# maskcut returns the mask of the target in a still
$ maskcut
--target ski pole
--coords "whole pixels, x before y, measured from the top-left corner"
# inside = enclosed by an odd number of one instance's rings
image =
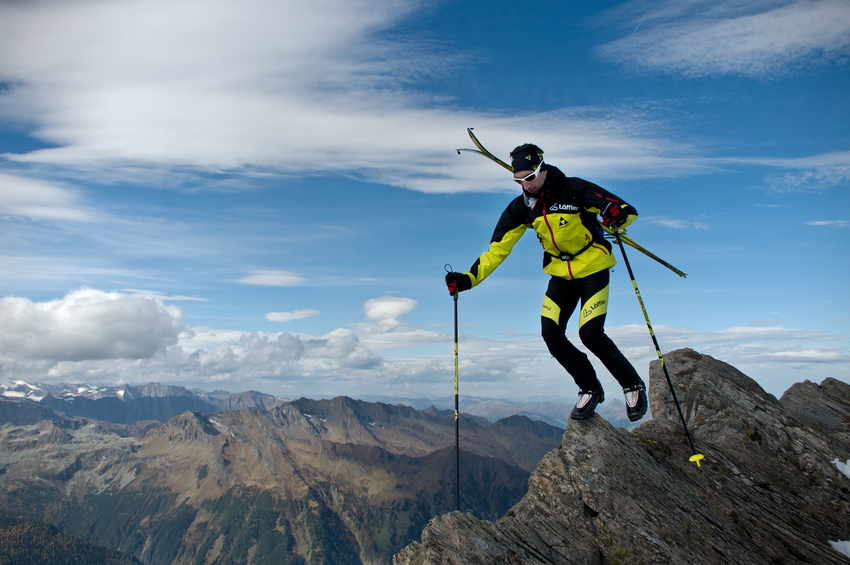
[[[697,452],[690,434],[673,386],[672,382],[665,364],[661,350],[655,335],[633,273],[629,262],[618,230],[613,230],[613,234],[619,246],[639,303],[641,308],[659,360],[683,425],[685,433],[693,453],[689,460],[696,463],[700,468],[700,461],[705,457]]]
[[[456,288],[452,294],[454,305],[454,359],[455,379],[454,383],[455,403],[455,434],[456,468],[456,510],[460,511],[460,493],[459,470],[459,369],[458,346],[458,296],[459,292]],[[447,272],[452,272],[451,266],[447,264],[445,268]]]

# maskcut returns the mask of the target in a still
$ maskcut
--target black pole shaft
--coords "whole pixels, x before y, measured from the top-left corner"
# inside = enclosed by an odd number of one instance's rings
[[[655,335],[633,273],[622,242],[619,233],[615,230],[614,235],[619,246],[632,283],[641,308],[661,365],[684,428],[687,439],[692,450],[695,456],[697,452],[690,434],[673,386],[672,382],[665,364],[661,350]]]
[[[458,352],[458,296],[459,292],[456,290],[453,295],[454,303],[454,332],[455,374],[455,426],[456,460],[456,510],[460,511],[460,487],[459,470],[460,466],[459,459],[459,375]]]

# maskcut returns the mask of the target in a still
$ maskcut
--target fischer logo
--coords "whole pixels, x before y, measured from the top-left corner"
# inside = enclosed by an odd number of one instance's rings
[[[550,211],[569,211],[574,212],[580,210],[575,205],[561,204],[556,203],[550,207]]]

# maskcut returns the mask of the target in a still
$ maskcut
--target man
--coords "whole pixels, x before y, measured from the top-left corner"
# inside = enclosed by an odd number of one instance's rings
[[[541,320],[542,335],[549,351],[574,379],[579,388],[579,399],[570,416],[579,421],[592,416],[598,404],[604,401],[604,391],[588,358],[565,337],[567,321],[580,301],[579,336],[582,342],[603,364],[624,389],[629,420],[637,421],[645,415],[647,404],[645,384],[630,363],[604,332],[609,290],[609,269],[616,264],[610,243],[604,239],[596,218],[600,215],[604,226],[614,229],[625,228],[638,217],[634,208],[600,187],[583,179],[566,177],[559,169],[543,162],[543,151],[534,144],[523,144],[510,153],[515,182],[522,186],[522,194],[513,200],[501,215],[487,251],[478,258],[467,273],[447,273],[445,279],[451,293],[468,290],[480,283],[499,266],[529,227],[535,231],[544,250],[543,271],[551,276],[544,299]]]

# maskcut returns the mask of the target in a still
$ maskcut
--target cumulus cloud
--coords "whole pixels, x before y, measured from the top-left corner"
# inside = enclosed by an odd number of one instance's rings
[[[36,303],[9,296],[0,301],[0,363],[4,373],[28,380],[103,383],[138,383],[154,381],[229,389],[234,392],[251,388],[285,396],[300,395],[311,396],[381,394],[407,396],[446,395],[453,382],[454,370],[451,331],[424,330],[401,320],[418,306],[415,299],[385,296],[364,302],[364,321],[349,328],[337,328],[321,336],[276,332],[256,332],[183,325],[181,310],[150,297],[80,289],[52,302]],[[731,364],[757,380],[771,393],[780,394],[795,382],[844,375],[850,368],[850,353],[843,338],[825,331],[787,328],[782,320],[761,320],[748,325],[707,332],[685,327],[654,326],[664,351],[688,347]],[[496,338],[479,336],[472,328],[461,334],[460,370],[463,394],[515,398],[539,395],[571,397],[575,392],[572,380],[550,355],[538,333],[506,333]],[[644,324],[608,327],[608,333],[643,376],[656,355]],[[604,386],[617,388],[613,379],[591,354]],[[581,348],[577,335],[572,331],[567,336]]]
[[[305,341],[305,356],[316,359],[325,359],[340,362],[342,367],[366,369],[376,366],[379,362],[378,357],[366,348],[353,331],[345,329],[337,329],[318,339],[310,339]]]
[[[270,312],[264,315],[266,320],[276,322],[286,322],[315,316],[319,316],[321,312],[319,310],[311,309],[300,309],[290,312]]]
[[[13,358],[63,361],[76,361],[102,359],[139,359],[148,358],[177,342],[177,336],[183,328],[183,314],[178,308],[164,305],[161,300],[115,292],[107,292],[86,288],[82,288],[69,293],[63,298],[37,304],[25,298],[7,296],[0,300],[0,355]]]
[[[164,305],[161,299],[139,294],[111,293],[83,288],[51,302],[33,303],[23,298],[7,297],[0,300],[0,365],[5,373],[27,379],[78,382],[174,382],[218,385],[225,382],[231,388],[278,386],[311,391],[316,396],[326,385],[338,393],[352,393],[363,385],[364,378],[372,382],[395,379],[406,370],[386,361],[380,354],[376,353],[352,329],[338,328],[322,336],[297,335],[289,332],[251,332],[184,325],[182,313],[177,307]],[[411,311],[417,302],[407,299],[385,299],[368,302],[368,311],[377,318],[367,323],[372,341],[380,341],[379,323]],[[417,343],[414,332],[398,332],[396,339],[406,336],[408,346]]]
[[[306,283],[307,279],[299,275],[290,272],[277,270],[257,270],[235,281],[239,283],[262,286],[278,286],[282,287],[297,286]]]
[[[763,0],[756,2],[739,2],[735,0],[671,0],[660,3],[633,2],[609,12],[609,16],[618,17],[628,35],[605,45],[598,50],[607,59],[656,71],[683,74],[688,76],[737,75],[760,78],[786,74],[814,65],[834,62],[845,63],[850,55],[850,7],[845,0]]]

